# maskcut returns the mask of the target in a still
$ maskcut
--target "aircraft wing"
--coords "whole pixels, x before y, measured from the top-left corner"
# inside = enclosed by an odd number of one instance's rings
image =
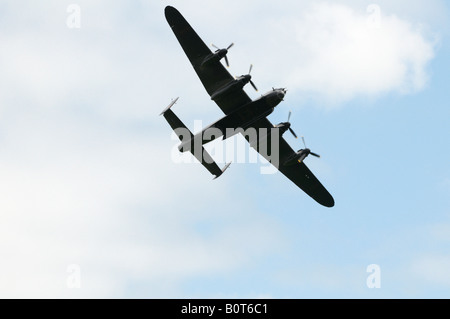
[[[197,34],[177,9],[167,5],[165,12],[166,19],[200,79],[203,85],[210,96],[235,78],[228,72],[220,61],[215,62],[202,66],[202,63],[207,56],[214,54]],[[228,97],[227,95],[227,99],[222,99],[215,101],[225,114],[230,114],[233,110],[252,101],[243,90],[238,90]]]
[[[180,13],[181,12],[170,6],[166,6],[165,11],[166,19],[206,90],[210,96],[230,82],[234,80],[233,76],[227,71],[220,61],[210,63],[206,65],[202,65],[203,61],[213,53],[197,34],[194,30]],[[280,135],[279,140],[279,157],[280,161],[277,168],[294,183],[320,204],[329,207],[334,206],[334,199],[330,194],[303,162],[288,166],[283,165],[284,160],[296,153]],[[252,101],[243,90],[237,90],[223,99],[218,99],[215,101],[224,113],[228,115],[238,108]],[[274,127],[267,118],[258,121],[252,126],[258,130],[260,128],[272,129]],[[213,173],[219,174],[218,167],[214,166]],[[262,152],[266,159],[270,161],[271,158]],[[267,138],[270,147],[270,134]],[[258,151],[258,145],[252,146]]]
[[[295,154],[295,152],[289,145],[283,137],[279,135],[279,160],[278,165],[272,161],[271,150],[271,139],[270,130],[274,127],[268,119],[264,118],[252,125],[259,133],[259,128],[266,128],[269,133],[268,137],[263,140],[267,140],[267,151],[260,152],[259,145],[251,143],[252,147],[256,149],[259,153],[278,168],[278,170],[311,197],[319,203],[327,207],[334,207],[334,200],[332,196],[314,175],[303,162],[296,162],[295,164],[287,166],[282,164],[291,156]]]

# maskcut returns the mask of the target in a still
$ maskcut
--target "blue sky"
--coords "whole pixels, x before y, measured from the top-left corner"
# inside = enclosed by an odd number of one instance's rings
[[[9,0],[0,2],[0,85],[0,189],[3,195],[0,201],[0,296],[4,297],[245,298],[448,298],[450,289],[450,199],[448,77],[450,70],[448,38],[448,5],[443,1],[286,1],[281,5],[266,1],[197,1],[190,2],[108,1],[26,1],[26,6]],[[244,74],[253,63],[252,77],[260,92],[245,88],[252,99],[274,87],[288,87],[286,98],[269,118],[274,123],[285,121],[291,109],[293,128],[321,158],[307,158],[306,163],[335,198],[336,206],[330,209],[320,206],[280,174],[262,175],[260,163],[234,163],[217,181],[199,164],[174,163],[172,155],[176,143],[166,122],[159,114],[172,98],[181,97],[173,109],[190,128],[199,119],[206,125],[223,115],[210,100],[164,18],[164,8],[168,3],[178,8],[207,44],[222,46],[235,43],[229,55],[231,75]],[[67,27],[68,7],[72,2],[80,6],[80,29]],[[367,287],[368,265],[379,265],[381,288]],[[292,148],[302,148],[301,141],[285,135]]]

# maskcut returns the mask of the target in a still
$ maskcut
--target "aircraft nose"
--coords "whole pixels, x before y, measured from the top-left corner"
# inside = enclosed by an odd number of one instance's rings
[[[283,100],[284,99],[285,93],[281,91],[280,91],[277,93],[277,97],[281,100]]]

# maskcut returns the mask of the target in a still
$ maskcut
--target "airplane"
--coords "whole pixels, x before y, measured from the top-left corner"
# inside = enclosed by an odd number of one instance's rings
[[[221,136],[225,139],[244,130],[254,129],[257,134],[256,139],[244,134],[247,141],[265,158],[296,185],[317,202],[326,207],[333,207],[335,203],[333,197],[307,167],[304,162],[305,158],[309,155],[321,157],[306,147],[305,141],[302,137],[305,148],[295,152],[283,138],[283,134],[288,131],[297,137],[291,126],[290,119],[291,111],[288,116],[288,121],[273,125],[267,118],[274,110],[277,105],[282,102],[287,92],[286,88],[275,88],[252,101],[244,90],[244,86],[249,83],[256,91],[257,89],[251,78],[252,64],[248,74],[234,78],[225,68],[221,62],[222,58],[229,67],[228,51],[234,43],[223,49],[214,46],[217,50],[212,52],[178,10],[169,5],[165,9],[165,16],[167,21],[210,97],[220,108],[224,112],[225,116],[205,128],[200,132],[194,135],[176,115],[171,109],[178,99],[173,100],[161,113],[179,138],[181,143],[178,147],[180,152],[190,151],[198,161],[216,178],[222,175],[231,163],[226,164],[222,170],[204,148],[203,145]]]

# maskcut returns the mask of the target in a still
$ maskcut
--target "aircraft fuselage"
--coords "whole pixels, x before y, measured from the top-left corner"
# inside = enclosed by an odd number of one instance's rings
[[[245,105],[212,124],[205,129],[205,130],[211,127],[215,127],[222,129],[221,121],[225,121],[227,125],[228,124],[235,124],[233,125],[229,125],[225,128],[235,128],[233,129],[242,128],[246,128],[255,122],[269,115],[273,112],[275,107],[283,100],[285,94],[282,89],[277,89],[268,92],[257,99]]]
[[[202,131],[194,135],[192,139],[184,141],[180,144],[178,148],[181,152],[188,151],[193,145],[195,141],[201,142],[202,145],[207,143],[221,136],[225,139],[238,133],[238,128],[246,129],[259,120],[266,117],[271,114],[276,106],[283,100],[286,91],[283,89],[273,89],[252,102],[246,104],[217,121],[204,128]]]

